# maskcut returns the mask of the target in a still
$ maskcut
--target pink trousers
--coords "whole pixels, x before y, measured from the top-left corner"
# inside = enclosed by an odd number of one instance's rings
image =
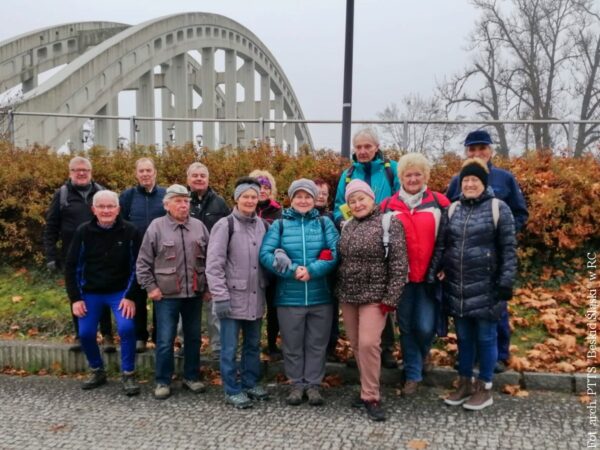
[[[344,324],[360,373],[361,393],[361,399],[367,401],[380,400],[380,367],[381,357],[380,348],[382,331],[385,325],[387,314],[383,314],[378,304],[371,304],[359,305],[342,303],[341,306]]]

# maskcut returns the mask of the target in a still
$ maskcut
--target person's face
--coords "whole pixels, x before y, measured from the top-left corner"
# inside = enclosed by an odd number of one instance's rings
[[[372,212],[375,206],[375,201],[371,197],[360,191],[354,193],[349,197],[348,201],[348,205],[352,214],[356,218],[362,218],[366,216]]]
[[[401,182],[402,186],[407,193],[411,194],[415,194],[419,192],[425,184],[426,180],[424,172],[420,169],[416,167],[409,167],[405,169],[401,176]]]
[[[464,177],[462,181],[461,188],[463,195],[468,199],[476,198],[483,193],[484,189],[484,185],[481,180],[477,176],[469,175]]]
[[[327,185],[323,184],[324,185],[317,185],[318,189],[318,194],[315,200],[315,206],[323,208],[327,206],[328,205],[329,193],[329,188]]]
[[[96,204],[92,206],[92,210],[93,214],[97,217],[98,221],[101,225],[108,226],[114,223],[121,209],[117,205],[115,201],[107,197],[101,197]]]
[[[259,196],[254,189],[248,189],[240,195],[236,203],[238,209],[240,213],[246,216],[251,216],[256,210],[257,205],[259,200]]]
[[[374,157],[378,149],[374,142],[369,138],[365,136],[359,136],[354,143],[354,151],[357,161],[363,163],[370,162]]]
[[[308,193],[300,189],[293,197],[291,201],[291,205],[295,210],[301,214],[304,214],[313,209],[315,205],[315,201],[313,197]]]
[[[183,196],[177,196],[169,199],[166,203],[166,209],[171,216],[178,222],[185,222],[189,215],[190,205],[190,198]]]
[[[147,189],[152,189],[156,182],[156,175],[157,173],[152,163],[147,161],[138,164],[136,170],[136,179],[140,185]]]
[[[70,178],[72,185],[83,186],[90,184],[92,176],[91,169],[86,163],[80,162],[70,167]]]
[[[191,172],[188,177],[187,180],[188,185],[192,191],[196,192],[199,191],[207,191],[209,184],[209,176],[208,172],[204,169],[196,169]]]
[[[260,202],[270,199],[272,190],[270,187],[261,184],[260,191],[260,193],[258,197]]]
[[[478,158],[482,160],[487,164],[492,156],[492,150],[490,146],[486,144],[475,144],[477,145],[472,145],[466,148],[466,154],[467,158]]]

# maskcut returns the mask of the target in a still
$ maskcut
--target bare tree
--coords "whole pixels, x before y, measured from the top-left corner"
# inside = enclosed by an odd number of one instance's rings
[[[434,125],[430,123],[418,124],[410,124],[406,129],[406,136],[404,125],[400,123],[380,125],[380,127],[384,136],[388,138],[393,146],[404,151],[427,153],[445,153],[450,142],[456,137],[456,126],[445,124]],[[404,121],[430,121],[447,120],[448,117],[439,98],[435,97],[429,98],[424,98],[417,94],[410,94],[402,98],[400,108],[396,103],[392,103],[377,115],[379,119],[399,122]]]

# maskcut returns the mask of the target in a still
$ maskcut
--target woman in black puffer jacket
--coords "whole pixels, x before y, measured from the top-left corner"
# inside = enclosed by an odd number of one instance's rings
[[[512,296],[512,290],[517,268],[516,243],[513,217],[509,207],[487,190],[488,169],[481,160],[474,158],[466,160],[460,173],[461,193],[460,200],[448,208],[439,234],[427,279],[428,283],[433,283],[436,275],[443,280],[445,301],[454,320],[458,339],[459,387],[444,401],[450,405],[463,405],[465,409],[480,410],[494,403],[491,393],[493,371],[497,358],[497,324],[505,304]],[[479,359],[479,379],[473,384],[471,380],[476,354]]]

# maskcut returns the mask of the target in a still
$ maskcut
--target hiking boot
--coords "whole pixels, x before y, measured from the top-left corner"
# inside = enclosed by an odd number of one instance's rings
[[[419,384],[419,382],[410,380],[409,380],[407,381],[406,381],[401,391],[401,395],[404,396],[411,396],[415,394],[416,394]]]
[[[140,387],[135,378],[135,374],[133,372],[129,373],[124,372],[122,376],[122,386],[124,391],[127,396],[132,396],[140,394]]]
[[[105,335],[107,336],[103,336],[103,349],[104,353],[114,353],[116,352],[116,348],[114,342],[113,337],[109,335]]]
[[[260,401],[264,401],[269,400],[269,394],[262,386],[258,385],[254,387],[246,390],[245,392],[249,398],[255,400]]]
[[[491,387],[491,382],[489,388],[485,388],[486,382],[482,381],[484,380],[477,379],[474,384],[474,392],[469,398],[462,406],[468,410],[481,410],[493,404],[493,399]]]
[[[458,388],[447,397],[444,401],[447,405],[453,406],[457,406],[462,404],[472,395],[474,391],[473,387],[473,383],[470,377],[459,377],[459,383]]]
[[[502,373],[509,369],[506,361],[500,360],[498,360],[494,368],[494,373]]]
[[[398,363],[393,354],[391,351],[386,349],[381,352],[381,366],[387,369],[395,369],[398,367]]]
[[[137,340],[135,349],[136,353],[144,353],[146,350],[146,342],[142,340]]]
[[[361,408],[365,406],[365,402],[362,399],[360,395],[360,393],[357,394],[352,398],[351,403],[351,407],[354,408]]]
[[[182,381],[182,387],[189,390],[194,394],[203,393],[206,391],[206,386],[200,381],[196,381],[184,379]]]
[[[386,419],[385,411],[382,406],[380,401],[374,400],[370,401],[364,401],[364,402],[369,418],[374,421],[385,421]]]
[[[245,392],[239,392],[241,393],[230,395],[226,395],[226,402],[231,405],[238,409],[243,409],[252,408],[253,404],[252,402]]]
[[[81,344],[79,339],[75,339],[74,343],[67,349],[71,352],[81,352],[82,350]]]
[[[294,406],[300,405],[303,401],[304,394],[304,390],[302,386],[293,386],[290,391],[286,399],[286,403],[289,405]]]
[[[107,376],[105,370],[102,368],[98,368],[96,369],[91,369],[90,375],[88,377],[82,384],[82,389],[87,390],[93,389],[99,387],[107,382]]]
[[[170,386],[162,384],[157,384],[154,391],[154,395],[155,399],[162,400],[166,399],[171,395],[171,391]]]
[[[314,406],[320,406],[324,404],[324,400],[322,396],[320,388],[317,386],[311,386],[306,390],[306,394],[308,398],[308,401],[309,405]]]

